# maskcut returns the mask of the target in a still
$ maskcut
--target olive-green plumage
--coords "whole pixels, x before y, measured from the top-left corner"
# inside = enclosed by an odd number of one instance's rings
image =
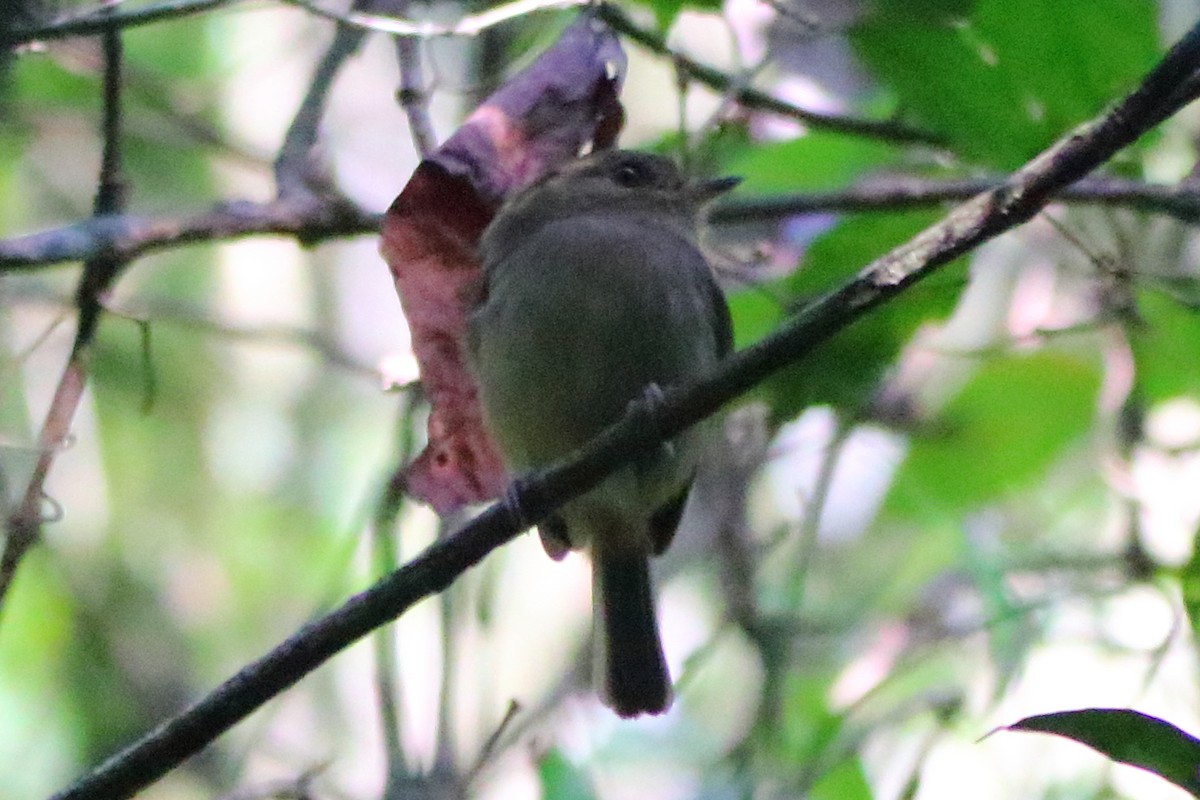
[[[513,473],[545,466],[564,457],[624,414],[630,403],[657,387],[686,384],[709,373],[730,348],[729,313],[698,242],[698,216],[704,203],[733,184],[728,181],[689,184],[669,159],[625,151],[607,151],[571,163],[514,198],[503,207],[483,236],[484,292],[470,319],[468,346],[487,425]],[[569,503],[541,531],[546,550],[557,559],[569,548],[588,549],[592,560],[597,643],[597,683],[603,700],[622,716],[663,712],[671,702],[671,685],[659,638],[647,561],[669,545],[706,439],[706,426],[697,426],[650,455],[616,472],[593,490]]]

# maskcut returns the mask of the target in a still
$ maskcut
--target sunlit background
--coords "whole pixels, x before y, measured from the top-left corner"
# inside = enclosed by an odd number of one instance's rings
[[[416,782],[444,777],[482,798],[1183,798],[1184,791],[1062,738],[992,730],[1034,714],[1088,707],[1131,707],[1200,733],[1197,646],[1182,596],[1200,513],[1200,328],[1194,318],[1196,233],[1162,215],[1056,206],[914,291],[730,411],[726,435],[672,550],[659,564],[659,615],[678,700],[665,717],[622,722],[597,703],[587,683],[590,586],[586,559],[550,562],[533,535],[500,549],[440,597],[334,659],[140,796],[155,800],[227,797],[379,798],[397,764]],[[44,539],[26,555],[0,616],[0,800],[45,797],[181,709],[318,615],[459,523],[407,502],[393,528],[373,525],[383,486],[425,428],[407,330],[374,235],[302,247],[290,239],[263,236],[142,256],[116,282],[88,367],[89,386],[46,484]],[[335,27],[295,6],[231,2],[210,12],[127,30],[124,157],[133,213],[188,216],[225,199],[270,200],[274,157]],[[743,195],[844,188],[869,175],[980,176],[1016,166],[1066,129],[1056,127],[1004,148],[934,148],[826,133],[776,115],[744,111],[692,80],[683,99],[671,59],[628,42],[624,145],[678,154],[685,137],[694,168],[747,175]],[[668,19],[671,47],[810,110],[928,123],[853,33],[892,3],[733,0],[671,15],[646,3],[626,9],[647,31]],[[0,126],[0,238],[13,237],[90,217],[100,157],[100,44],[85,37],[24,49],[9,66]],[[713,229],[741,346],[761,337],[797,306],[941,216],[933,210],[808,216]],[[77,263],[0,272],[0,486],[18,503],[37,455],[37,434],[71,348]],[[375,34],[337,76],[321,128],[322,154],[338,188],[370,210],[384,211],[419,160],[395,93],[399,80],[391,42]],[[550,43],[574,11],[541,11],[475,36],[430,40],[423,51],[432,122],[443,140],[485,94]],[[1130,79],[1104,93],[1073,73],[1085,117],[1126,91],[1198,14],[1193,3],[1064,2],[1061,17],[1085,28],[1116,8],[1144,24],[1111,46]],[[1173,184],[1192,170],[1198,117],[1192,108],[1117,164],[1116,174]],[[959,33],[982,63],[1005,70],[988,39],[1000,0],[929,4],[961,13]],[[1111,316],[1100,293],[1119,266],[1147,327]],[[1035,86],[1022,113],[1035,120],[1076,123]],[[413,5],[409,14],[452,21],[473,8]],[[390,739],[381,694],[393,697],[400,735]],[[1050,58],[1028,69],[1070,69]]]

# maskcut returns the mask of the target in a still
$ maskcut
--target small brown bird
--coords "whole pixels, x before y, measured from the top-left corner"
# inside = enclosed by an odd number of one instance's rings
[[[630,403],[661,386],[686,384],[710,373],[732,346],[729,312],[698,241],[701,207],[736,184],[734,178],[690,183],[667,158],[628,151],[604,151],[568,164],[507,202],[483,235],[484,291],[469,320],[468,355],[478,381],[485,420],[511,472],[519,473],[559,461],[624,415]],[[570,549],[586,549],[592,559],[597,688],[603,701],[623,717],[662,713],[672,702],[671,682],[661,645],[650,578],[649,557],[663,553],[675,534],[709,427],[701,424],[607,478],[598,486],[565,506],[539,529],[547,553],[559,560]]]

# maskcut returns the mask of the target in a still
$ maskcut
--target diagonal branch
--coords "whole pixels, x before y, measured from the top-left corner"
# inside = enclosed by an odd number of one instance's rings
[[[431,546],[413,560],[327,616],[308,625],[271,652],[251,664],[192,706],[55,796],[54,800],[114,800],[127,797],[152,783],[256,709],[354,641],[398,617],[418,601],[440,591],[493,550],[552,513],[561,504],[597,485],[607,474],[712,413],[765,378],[804,357],[831,336],[972,248],[1031,219],[1049,200],[1185,104],[1192,95],[1178,90],[1200,70],[1200,23],[1169,52],[1138,89],[1107,114],[1071,132],[1000,185],[967,201],[940,222],[872,263],[847,283],[803,309],[772,335],[731,357],[713,376],[689,387],[667,389],[655,406],[639,405],[568,460],[515,482],[508,502],[494,504],[454,535]]]

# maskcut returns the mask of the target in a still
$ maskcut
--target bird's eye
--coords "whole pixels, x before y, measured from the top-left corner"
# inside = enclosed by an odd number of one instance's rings
[[[643,185],[649,180],[646,171],[639,165],[631,163],[626,163],[618,167],[614,175],[614,179],[617,184],[626,187],[637,187]]]

